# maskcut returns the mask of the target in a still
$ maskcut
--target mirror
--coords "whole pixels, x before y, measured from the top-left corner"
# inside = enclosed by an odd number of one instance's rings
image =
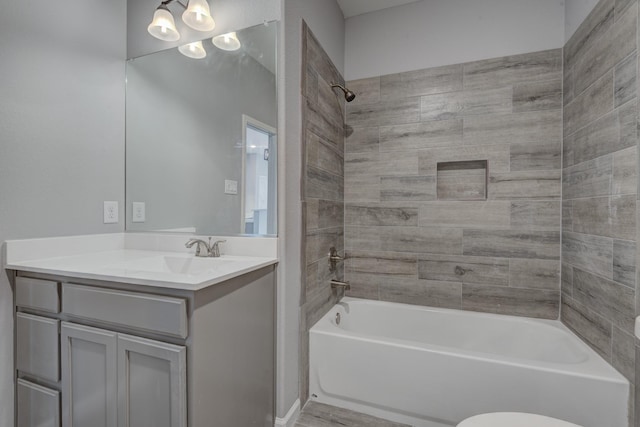
[[[215,46],[210,38],[201,41],[206,56],[200,60],[187,57],[176,47],[127,61],[126,112],[126,229],[130,231],[180,232],[205,235],[276,234],[277,142],[276,53],[277,23],[267,23],[235,32],[241,47],[236,51],[227,51]]]

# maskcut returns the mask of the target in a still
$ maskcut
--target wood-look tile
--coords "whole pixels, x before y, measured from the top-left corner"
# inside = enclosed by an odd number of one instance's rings
[[[303,110],[303,121],[307,130],[313,133],[321,138],[325,141],[333,144],[337,147],[338,151],[342,151],[344,142],[344,129],[335,125],[332,121],[323,116],[317,105],[309,101],[304,103]]]
[[[614,71],[615,108],[616,107],[620,106],[631,100],[637,96],[637,87],[636,83],[637,79],[637,55],[634,53],[618,64]]]
[[[581,269],[593,272],[607,278],[613,278],[613,242],[611,238],[568,232],[564,232],[562,236],[562,256],[563,262],[570,264]],[[574,270],[574,284],[575,282],[575,268]]]
[[[562,142],[558,139],[554,140],[549,140],[534,142],[525,142],[515,141],[511,143],[510,157],[511,171],[544,170],[560,169],[562,165]]]
[[[379,284],[380,294],[380,300],[392,302],[435,307],[457,309],[461,309],[461,283],[408,279],[391,281]]]
[[[354,204],[350,203],[345,205],[344,220],[345,224],[349,225],[364,226],[418,226],[418,208],[414,207],[391,207],[380,204]]]
[[[562,300],[561,318],[562,322],[570,328],[606,360],[610,360],[611,354],[611,343],[612,327],[611,322],[574,300],[563,295]]]
[[[560,260],[517,259],[512,257],[509,261],[509,286],[516,288],[543,289],[552,290],[556,291],[560,290]]]
[[[523,83],[513,86],[513,112],[522,112],[544,110],[554,110],[561,109],[563,105],[562,100],[562,79],[556,79],[547,81]]]
[[[586,51],[577,59],[574,70],[576,92],[580,93],[607,72],[610,68],[635,51],[636,47],[637,15],[637,6],[635,5],[626,11],[623,17],[608,31],[604,33],[601,37],[594,41],[591,48]]]
[[[563,78],[563,88],[562,86],[563,92],[563,106],[565,106],[574,99],[575,95],[576,95],[575,90],[575,80],[573,76],[573,68],[565,68]]]
[[[420,253],[462,254],[462,229],[412,227],[363,227],[347,226],[345,230],[345,237],[349,250],[367,250]]]
[[[481,144],[497,144],[517,142],[521,143],[545,141],[559,141],[561,137],[562,121],[562,115],[560,110],[548,110],[509,114],[500,114],[469,116],[463,118],[463,142],[468,145]]]
[[[589,124],[599,117],[613,110],[614,104],[614,88],[613,71],[611,70],[599,79],[567,105],[564,107],[564,135],[570,135]]]
[[[391,280],[396,277],[417,278],[417,256],[413,254],[394,252],[359,250],[348,250],[345,262],[345,268],[348,275],[359,274],[377,274],[385,277],[386,279]]]
[[[345,186],[344,199],[345,203],[360,202],[380,202],[380,179],[378,175],[352,174],[347,171],[344,178]]]
[[[613,164],[612,155],[607,155],[563,169],[562,194],[564,199],[571,199],[589,197],[605,196],[610,194],[613,171]]]
[[[344,232],[341,226],[336,228],[316,230],[308,230],[306,234],[305,251],[307,266],[317,261],[322,260],[327,261],[327,254],[330,247],[336,247],[338,251],[344,251]]]
[[[319,112],[337,128],[344,128],[344,118],[343,114],[346,102],[343,94],[332,89],[330,83],[325,81],[319,76],[318,85],[318,97],[317,104]]]
[[[627,9],[629,7],[637,2],[637,0],[615,0],[615,21],[617,22],[620,18],[624,16],[624,13]]]
[[[520,229],[543,229],[557,230],[561,222],[561,201],[537,201],[519,200],[510,202],[510,216],[511,226]]]
[[[512,258],[559,259],[560,251],[560,234],[556,231],[531,231],[509,230],[485,230],[465,229],[463,236],[463,254],[467,255]]]
[[[303,74],[302,90],[303,90],[302,94],[310,101],[317,104],[318,98],[318,75],[316,71],[312,67],[308,66],[306,69],[306,73]]]
[[[444,146],[448,147],[462,145],[462,132],[463,128],[461,119],[455,120],[444,120],[393,126],[385,126],[380,128],[380,151],[387,151],[402,150],[406,151],[423,149]]]
[[[614,10],[614,0],[604,0],[599,2],[567,42],[564,47],[564,69],[571,68],[582,55],[605,33],[613,26],[615,13]]]
[[[577,199],[573,201],[573,231],[581,233],[611,237],[628,240],[635,240],[636,220],[636,195],[627,195],[625,196],[619,196]]]
[[[354,105],[372,103],[380,101],[380,77],[373,77],[348,81],[346,84],[349,90],[353,91],[356,95],[356,97],[352,102]]]
[[[308,198],[314,198],[338,201],[344,199],[344,181],[342,176],[335,175],[326,171],[314,167],[309,165],[307,167],[305,195]]]
[[[493,87],[539,80],[548,80],[562,78],[562,49],[557,49],[549,50],[478,61],[464,64],[464,89]]]
[[[345,279],[350,285],[350,290],[346,291],[345,295],[349,297],[377,300],[379,299],[379,283],[383,282],[382,276],[378,274],[362,273],[349,273],[347,270]]]
[[[462,76],[463,66],[459,64],[448,66],[424,69],[382,76],[380,81],[381,99],[393,99],[432,94],[456,91],[462,89]]]
[[[562,231],[573,231],[573,200],[563,200],[562,205]]]
[[[556,199],[560,197],[561,189],[561,175],[559,170],[552,170],[548,171],[522,171],[506,173],[491,173],[489,178],[488,193],[488,199]]]
[[[391,100],[384,98],[381,102],[355,105],[347,104],[347,108],[346,123],[353,127],[393,125],[411,123],[416,123],[420,121],[420,97],[410,97]]]
[[[573,298],[580,303],[601,315],[626,332],[633,334],[635,317],[635,295],[633,290],[627,287],[574,267],[573,284]]]
[[[510,227],[510,220],[511,204],[507,201],[438,201],[423,203],[419,210],[419,226],[433,227],[490,228],[496,228],[505,229]]]
[[[462,284],[462,308],[468,310],[510,315],[552,319],[557,319],[559,315],[559,291],[553,291],[541,289],[527,289],[468,284]]]
[[[460,118],[470,115],[489,114],[512,113],[513,88],[509,86],[500,88],[469,90],[430,95],[421,97],[421,121],[442,120],[448,120]]]
[[[436,199],[436,176],[385,176],[380,178],[380,199],[385,202],[396,201],[428,201]]]
[[[572,297],[573,291],[573,267],[570,265],[563,262],[561,265],[561,290],[563,294],[567,296]]]
[[[450,163],[441,163],[437,165],[437,182],[436,187],[438,200],[481,200],[483,201],[487,199],[487,160],[481,160],[479,161],[456,162]]]
[[[613,280],[629,287],[635,290],[636,282],[636,242],[623,240],[613,240]]]
[[[637,152],[637,147],[631,147],[626,149],[618,151],[613,154],[613,172],[611,194],[637,194],[637,165],[638,161]]]
[[[445,147],[422,150],[418,151],[419,163],[419,175],[437,175],[437,163],[486,160],[488,164],[489,173],[496,172],[509,172],[509,167],[510,149],[508,144],[502,144],[498,145],[472,146],[463,146]]]
[[[501,258],[439,255],[423,255],[419,256],[418,265],[418,277],[421,279],[439,281],[482,284],[498,286],[509,286],[509,260]]]
[[[636,362],[635,343],[635,335],[623,331],[617,327],[612,327],[612,355],[611,360],[613,367],[626,377],[631,383],[635,383],[635,366]]]
[[[345,175],[369,175],[374,174],[380,176],[401,176],[418,175],[419,160],[415,153],[410,152],[392,151],[393,152],[377,153],[372,152],[362,153],[349,153],[345,154]]]
[[[305,23],[304,34],[303,32],[306,44],[305,56],[306,62],[306,66],[311,67],[316,70],[316,71],[321,78],[327,82],[334,82],[340,84],[344,84],[344,80],[315,36]]]
[[[630,147],[635,146],[637,142],[636,103],[631,102],[596,120],[577,132],[564,138],[563,146],[564,152],[563,159],[564,166],[570,166]]]
[[[310,231],[317,229],[342,227],[344,222],[344,203],[341,201],[333,201],[318,199],[309,199],[302,203],[305,210],[306,229]]]
[[[339,152],[337,147],[333,144],[324,141],[318,136],[308,130],[305,145],[307,160],[307,165],[315,167],[339,176],[344,175],[344,162],[343,153]]]
[[[350,131],[345,134],[345,153],[376,152],[379,150],[379,128],[377,127],[363,127],[351,128]]]

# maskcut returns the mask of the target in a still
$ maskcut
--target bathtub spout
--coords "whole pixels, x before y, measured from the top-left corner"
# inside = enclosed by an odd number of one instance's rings
[[[345,291],[351,290],[350,289],[350,285],[348,282],[344,282],[336,280],[331,280],[330,282],[332,290],[333,289],[341,288]]]

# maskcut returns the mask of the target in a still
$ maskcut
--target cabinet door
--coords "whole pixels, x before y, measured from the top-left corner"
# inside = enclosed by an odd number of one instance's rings
[[[127,335],[118,334],[118,373],[119,401],[118,412],[119,420],[118,427],[186,427],[186,348],[174,345]]]
[[[22,427],[60,427],[60,392],[46,388],[22,379],[17,379],[17,426]]]
[[[117,334],[110,331],[64,322],[61,329],[62,362],[62,413],[63,427],[117,427]]]

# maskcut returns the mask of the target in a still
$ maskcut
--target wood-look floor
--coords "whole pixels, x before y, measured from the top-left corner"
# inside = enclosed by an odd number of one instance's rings
[[[294,427],[333,427],[337,426],[360,427],[411,427],[407,425],[398,423],[349,410],[315,402],[309,401],[304,407]]]

